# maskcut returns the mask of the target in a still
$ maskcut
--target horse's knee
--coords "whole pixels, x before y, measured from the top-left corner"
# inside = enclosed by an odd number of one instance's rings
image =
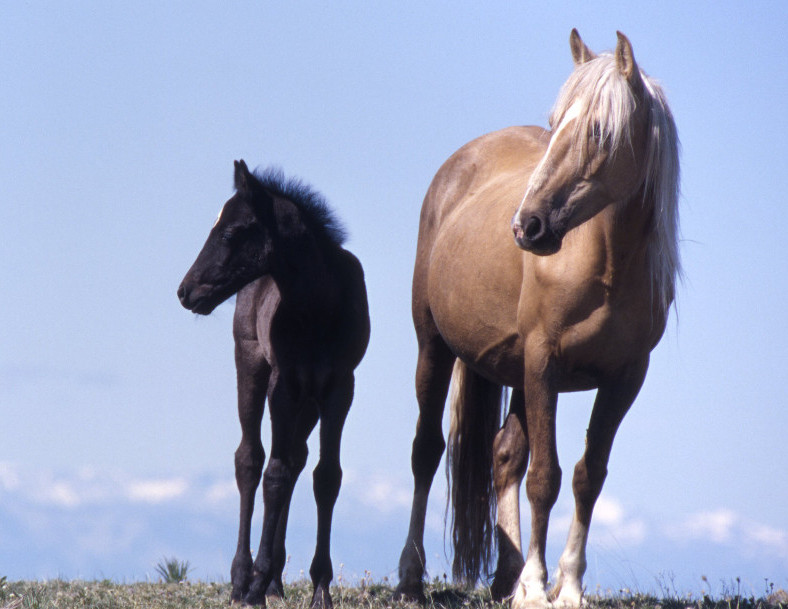
[[[287,493],[292,481],[292,474],[289,468],[280,460],[276,459],[272,459],[267,467],[263,476],[263,498],[267,505],[272,505],[280,500]]]
[[[342,477],[342,470],[338,461],[329,461],[321,459],[313,472],[313,489],[316,500],[319,502],[325,501],[331,503],[335,502],[338,496],[341,485]]]
[[[576,501],[585,503],[595,501],[599,495],[607,475],[607,468],[605,463],[589,463],[583,458],[575,465],[572,483],[573,491]]]
[[[560,489],[562,474],[561,469],[556,462],[550,466],[543,468],[532,468],[528,470],[526,481],[526,491],[528,498],[532,505],[538,505],[548,509],[552,507],[557,499]]]
[[[265,452],[261,444],[242,442],[234,453],[236,481],[240,489],[250,484],[256,487],[259,483],[262,475],[262,471],[265,459]]]

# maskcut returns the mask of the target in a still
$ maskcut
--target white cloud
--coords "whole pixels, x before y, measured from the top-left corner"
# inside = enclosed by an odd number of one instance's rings
[[[212,504],[220,504],[230,499],[234,499],[238,494],[237,483],[233,480],[227,480],[212,483],[205,492],[205,497],[208,502]]]
[[[50,502],[61,507],[70,508],[78,507],[81,502],[80,498],[76,489],[69,483],[65,481],[57,481],[44,490],[44,497]]]
[[[607,526],[619,526],[624,518],[624,509],[620,502],[612,498],[604,496],[600,496],[597,501],[594,509],[593,518],[594,522]]]
[[[130,500],[139,502],[156,504],[176,499],[184,495],[188,488],[188,482],[183,478],[173,478],[169,479],[155,479],[136,481],[129,483],[126,488],[126,495]]]
[[[362,500],[367,505],[384,514],[388,514],[397,510],[406,510],[411,507],[412,491],[397,481],[380,476],[376,476],[370,480],[361,480],[355,481]]]
[[[14,491],[19,485],[19,475],[16,467],[9,463],[4,462],[0,462],[0,489],[7,491]]]

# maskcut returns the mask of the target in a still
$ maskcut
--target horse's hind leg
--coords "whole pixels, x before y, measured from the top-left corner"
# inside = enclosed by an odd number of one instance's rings
[[[247,593],[252,577],[252,561],[250,549],[250,532],[255,496],[261,477],[265,456],[261,440],[261,423],[271,367],[256,353],[256,342],[236,341],[236,360],[238,395],[238,411],[242,432],[241,441],[235,453],[235,477],[240,496],[240,507],[238,545],[231,569],[232,592],[231,597],[233,601],[240,601]]]
[[[416,389],[419,411],[415,438],[413,442],[411,463],[414,480],[414,492],[409,530],[399,563],[399,581],[395,597],[423,602],[425,600],[422,581],[425,569],[425,554],[423,545],[424,529],[429,491],[445,447],[445,441],[442,430],[442,418],[455,358],[436,331],[429,339],[420,338],[416,377]]]
[[[601,385],[596,397],[587,433],[586,449],[583,456],[575,466],[573,480],[573,490],[575,498],[575,509],[566,546],[559,560],[559,566],[555,586],[551,593],[556,605],[562,607],[577,607],[581,604],[583,592],[582,579],[586,566],[586,545],[593,508],[602,488],[607,472],[607,466],[614,438],[620,423],[636,397],[643,382],[648,365],[648,357],[632,367],[613,381]]]
[[[493,452],[494,482],[497,499],[497,521],[496,530],[498,550],[498,560],[494,579],[491,585],[492,600],[500,601],[512,594],[524,564],[521,545],[519,497],[521,483],[525,473],[528,461],[528,443],[524,407],[524,395],[522,390],[513,390],[511,398],[509,412],[502,428],[495,437]]]
[[[340,462],[340,447],[342,430],[352,401],[354,390],[354,376],[351,371],[336,379],[327,398],[320,406],[320,457],[313,474],[313,488],[317,509],[317,540],[315,553],[310,569],[314,590],[310,607],[329,608],[333,606],[328,587],[333,577],[333,572],[330,554],[330,540],[333,511],[341,485],[342,473]]]

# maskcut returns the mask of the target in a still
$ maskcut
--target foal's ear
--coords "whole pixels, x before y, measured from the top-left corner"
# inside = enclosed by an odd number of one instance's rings
[[[234,161],[235,174],[234,175],[234,183],[236,191],[240,192],[244,192],[248,191],[252,182],[252,177],[244,160]]]
[[[639,68],[635,60],[632,46],[628,38],[619,31],[617,33],[618,39],[615,56],[617,66],[620,72],[630,83],[633,88],[637,88],[642,85],[642,81]]]
[[[576,28],[573,28],[570,34],[570,47],[574,63],[577,66],[587,62],[595,58],[596,54],[588,48],[582,40]]]

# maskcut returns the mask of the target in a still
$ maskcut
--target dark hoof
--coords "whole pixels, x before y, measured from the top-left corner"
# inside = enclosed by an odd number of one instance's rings
[[[271,581],[266,591],[265,596],[271,598],[275,598],[284,599],[284,592],[283,585],[281,581],[276,579]]]
[[[423,589],[423,585],[420,583],[413,585],[414,584],[407,585],[399,584],[396,589],[393,598],[394,601],[408,602],[412,602],[425,605],[427,601]]]
[[[514,595],[516,584],[519,578],[519,572],[517,576],[513,578],[509,577],[500,577],[496,575],[490,587],[491,597],[494,602],[502,602]]]
[[[243,599],[243,603],[247,605],[259,606],[266,607],[265,593],[264,592],[265,588],[260,580],[255,580],[250,587],[248,592]]]
[[[327,586],[318,585],[315,589],[313,595],[310,605],[311,609],[333,609],[333,603],[328,590]]]

